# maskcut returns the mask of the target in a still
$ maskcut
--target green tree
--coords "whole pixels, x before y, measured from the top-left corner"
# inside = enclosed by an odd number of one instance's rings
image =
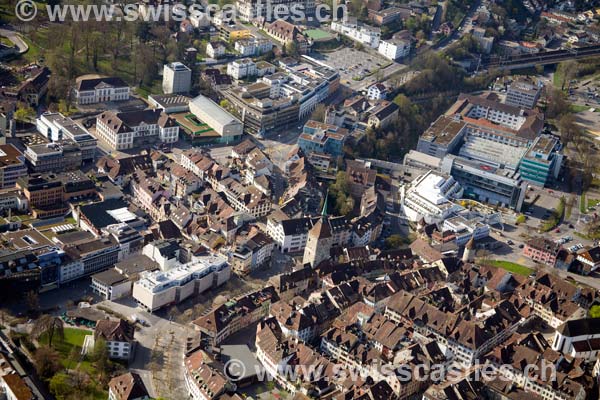
[[[69,376],[65,373],[58,373],[53,376],[50,380],[49,385],[50,392],[55,396],[57,400],[61,400],[69,398],[73,393],[74,391],[70,381]]]
[[[293,41],[289,41],[285,46],[285,53],[289,56],[294,56],[292,57],[298,56],[298,51],[297,44]]]
[[[401,247],[406,243],[405,238],[398,234],[395,234],[390,236],[385,239],[384,244],[386,249],[397,249]]]
[[[35,119],[36,114],[35,110],[32,107],[28,106],[22,106],[17,109],[14,114],[14,117],[17,121],[22,122],[30,122],[34,117]]]
[[[106,342],[102,337],[96,340],[91,356],[91,360],[92,359],[96,368],[99,373],[102,380],[105,380],[108,375],[110,371],[110,361],[108,355],[108,350]]]
[[[589,310],[589,317],[592,318],[600,318],[600,305],[593,305]]]

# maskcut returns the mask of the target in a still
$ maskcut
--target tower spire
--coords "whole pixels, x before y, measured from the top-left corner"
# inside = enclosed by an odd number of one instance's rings
[[[321,215],[323,218],[327,216],[327,210],[328,194],[328,190],[327,188],[326,196],[324,200],[323,208],[321,214]]]

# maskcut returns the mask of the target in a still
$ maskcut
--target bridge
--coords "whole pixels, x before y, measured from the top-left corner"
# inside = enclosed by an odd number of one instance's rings
[[[551,51],[532,54],[528,54],[505,57],[491,56],[493,57],[482,58],[480,68],[491,69],[489,68],[516,69],[531,67],[538,65],[549,65],[558,63],[562,61],[577,59],[600,55],[600,43],[593,45],[571,49]]]

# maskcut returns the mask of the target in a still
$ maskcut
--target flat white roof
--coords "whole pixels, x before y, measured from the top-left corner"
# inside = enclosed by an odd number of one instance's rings
[[[134,220],[137,218],[136,215],[131,212],[125,207],[121,208],[112,210],[109,210],[106,212],[116,220],[120,222],[129,222]]]

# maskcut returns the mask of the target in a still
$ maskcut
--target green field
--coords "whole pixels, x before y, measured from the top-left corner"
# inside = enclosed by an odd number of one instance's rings
[[[309,37],[314,40],[318,41],[321,40],[326,40],[334,38],[331,34],[325,31],[318,29],[309,29],[311,30],[306,30],[304,33]]]
[[[519,275],[528,276],[535,271],[534,270],[519,264],[507,261],[499,260],[492,260],[490,261],[486,261],[486,264],[496,267],[501,268],[505,270]]]

